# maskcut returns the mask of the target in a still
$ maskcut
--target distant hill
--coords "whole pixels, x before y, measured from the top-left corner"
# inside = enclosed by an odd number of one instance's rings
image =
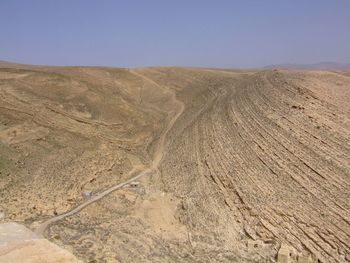
[[[30,68],[39,67],[39,65],[34,65],[24,64],[12,62],[1,60],[0,61],[0,68]]]
[[[0,61],[0,67],[3,67],[1,68],[6,67],[13,67],[17,65],[16,63],[9,62],[1,60]]]
[[[344,63],[326,62],[319,62],[321,63],[305,64],[283,64],[269,65],[263,68],[269,69],[272,68],[279,68],[298,69],[303,69],[307,70],[310,69],[321,70],[350,70],[350,63]]]

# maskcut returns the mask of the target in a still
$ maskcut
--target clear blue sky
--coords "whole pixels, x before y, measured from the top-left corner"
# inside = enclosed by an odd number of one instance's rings
[[[215,67],[251,67],[282,63],[311,63],[323,61],[350,62],[350,0],[246,0],[242,1],[226,0],[127,0],[121,1],[93,0],[0,0],[0,60],[5,60],[33,64],[68,65],[101,65],[126,67],[168,65]]]

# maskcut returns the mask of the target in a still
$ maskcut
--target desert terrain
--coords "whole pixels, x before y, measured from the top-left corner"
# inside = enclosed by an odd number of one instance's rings
[[[350,73],[343,71],[286,70],[282,69],[250,70],[236,70],[163,67],[130,69],[99,67],[52,67],[21,65],[2,62],[0,66],[0,223],[17,222],[75,255],[81,262],[276,262],[281,245],[288,247],[292,262],[300,262],[301,258],[310,256],[313,262],[350,262]]]

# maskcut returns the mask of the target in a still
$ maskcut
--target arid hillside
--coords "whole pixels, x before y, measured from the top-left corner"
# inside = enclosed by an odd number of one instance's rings
[[[276,262],[281,245],[289,249],[293,263],[309,254],[315,262],[350,262],[350,74],[344,72],[274,70],[252,71],[182,68],[159,68],[127,69],[84,67],[37,67],[0,63],[0,221],[21,223],[60,246],[69,250],[83,262]]]

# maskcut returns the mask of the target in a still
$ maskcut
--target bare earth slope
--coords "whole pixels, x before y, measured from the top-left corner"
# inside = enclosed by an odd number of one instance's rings
[[[274,262],[280,245],[287,244],[295,249],[295,255],[310,254],[324,262],[346,262],[350,260],[350,138],[349,105],[350,77],[348,73],[332,72],[270,70],[255,72],[203,69],[159,68],[130,70],[109,68],[13,67],[4,65],[0,70],[0,197],[3,221],[19,221],[34,229],[38,229],[53,242],[68,249],[85,262]],[[139,176],[135,180],[100,198],[100,193],[135,176]],[[87,204],[82,209],[53,221],[46,221],[74,210],[79,204]]]

